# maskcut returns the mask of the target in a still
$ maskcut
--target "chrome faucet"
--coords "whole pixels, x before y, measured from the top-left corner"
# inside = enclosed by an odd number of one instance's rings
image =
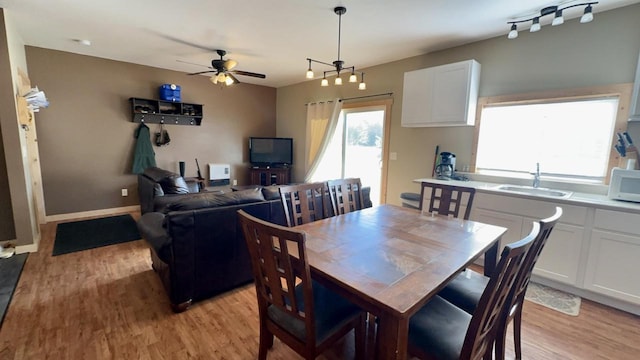
[[[539,163],[536,163],[536,172],[532,174],[534,175],[533,184],[532,186],[535,188],[538,188],[540,184],[540,170]]]

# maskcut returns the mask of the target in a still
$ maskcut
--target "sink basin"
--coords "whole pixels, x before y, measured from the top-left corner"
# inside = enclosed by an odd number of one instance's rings
[[[495,189],[508,192],[527,195],[547,197],[556,198],[567,198],[571,196],[572,192],[567,191],[550,189],[546,188],[536,188],[528,186],[510,185],[504,184],[496,187]]]

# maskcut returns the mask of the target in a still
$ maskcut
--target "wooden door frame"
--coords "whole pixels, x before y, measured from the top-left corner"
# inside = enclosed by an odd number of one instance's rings
[[[393,99],[385,99],[381,100],[374,100],[361,102],[343,103],[342,110],[350,109],[349,110],[357,109],[358,111],[377,110],[383,109],[385,113],[385,117],[383,123],[382,160],[379,201],[380,204],[385,204],[387,197],[387,186],[389,162],[390,124],[391,126],[391,108],[393,103]]]

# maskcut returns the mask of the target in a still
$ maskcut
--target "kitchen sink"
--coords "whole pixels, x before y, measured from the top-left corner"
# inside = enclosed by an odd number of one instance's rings
[[[536,188],[529,186],[511,185],[503,184],[495,187],[495,189],[508,192],[527,195],[547,197],[554,198],[569,198],[573,193],[569,191],[557,190],[546,188]]]

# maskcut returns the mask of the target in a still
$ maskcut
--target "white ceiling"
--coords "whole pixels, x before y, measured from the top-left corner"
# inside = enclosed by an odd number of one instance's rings
[[[0,6],[27,45],[76,53],[190,73],[204,70],[216,56],[214,49],[226,49],[228,58],[239,62],[235,69],[266,74],[266,79],[237,76],[241,82],[278,87],[305,81],[308,57],[330,63],[337,59],[338,17],[333,11],[334,6],[345,6],[348,10],[342,17],[341,59],[348,66],[355,65],[357,69],[384,63],[497,36],[506,36],[509,30],[508,21],[533,16],[546,6],[578,3],[582,1],[517,0],[335,0],[331,2],[307,0],[239,0],[233,1],[203,0],[0,0]],[[640,2],[640,0],[605,0],[594,6],[595,22],[599,12]],[[576,7],[564,13],[566,19],[580,17],[584,7]],[[331,68],[315,65],[316,76]],[[91,40],[91,46],[85,46],[75,40]],[[546,16],[541,22],[545,26],[554,16]],[[521,29],[528,29],[529,24],[522,24]]]

